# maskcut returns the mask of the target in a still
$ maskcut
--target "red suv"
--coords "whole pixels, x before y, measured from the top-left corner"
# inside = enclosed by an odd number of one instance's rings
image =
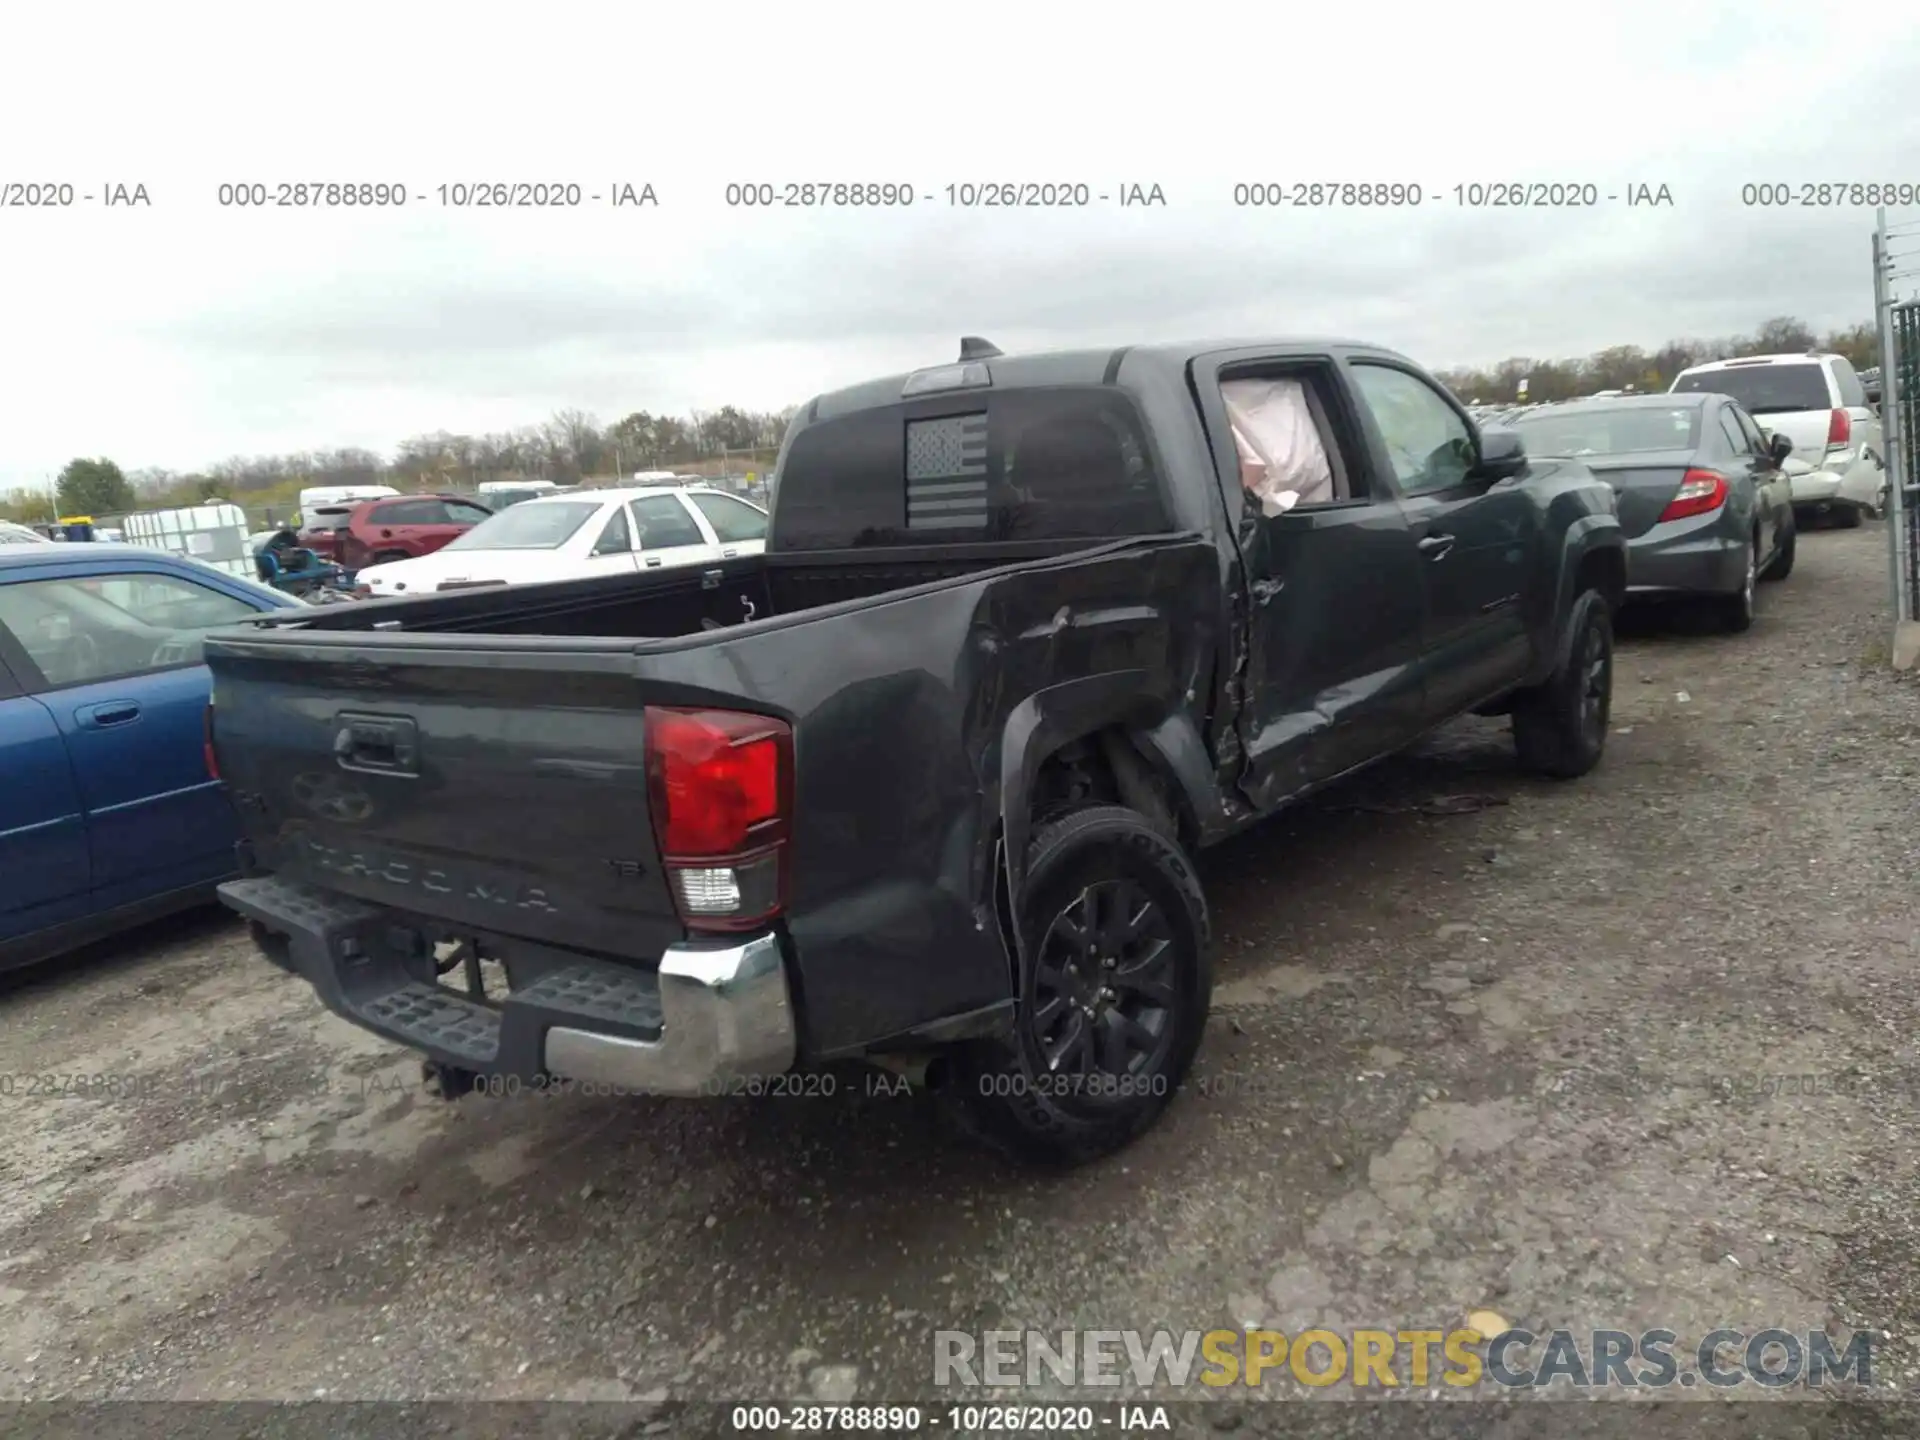
[[[316,508],[299,535],[300,543],[320,556],[353,570],[372,565],[422,556],[434,552],[493,512],[469,499],[450,495],[409,495]]]

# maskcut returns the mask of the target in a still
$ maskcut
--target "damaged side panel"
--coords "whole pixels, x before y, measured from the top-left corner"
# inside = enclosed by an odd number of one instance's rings
[[[638,662],[656,703],[738,705],[742,696],[763,697],[795,725],[795,831],[787,925],[797,966],[796,990],[809,1050],[820,1056],[852,1053],[938,1020],[1011,1002],[1013,982],[994,903],[998,856],[1004,843],[1015,904],[1027,839],[1026,803],[1035,772],[1057,746],[1115,724],[1140,732],[1174,786],[1205,786],[1179,801],[1198,821],[1217,827],[1218,801],[1199,728],[1215,659],[1208,648],[1219,601],[1218,561],[1212,543],[1196,538],[1156,542],[904,594],[899,599],[764,633],[744,629],[722,643],[646,654]]]

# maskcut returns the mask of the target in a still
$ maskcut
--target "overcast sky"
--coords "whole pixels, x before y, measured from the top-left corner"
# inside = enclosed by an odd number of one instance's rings
[[[952,358],[961,333],[984,333],[1005,349],[1263,332],[1338,332],[1397,346],[1434,368],[1742,330],[1785,312],[1825,329],[1871,316],[1870,209],[1743,208],[1742,184],[1920,180],[1920,7],[1826,8],[1782,3],[1573,6],[1284,5],[852,4],[472,7],[347,3],[297,10],[184,1],[163,7],[16,7],[0,104],[0,181],[145,184],[150,208],[0,211],[0,488],[41,481],[78,453],[183,471],[237,455],[357,444],[383,452],[418,432],[506,430],[576,406],[609,422],[634,409],[775,408],[858,378]],[[948,206],[947,184],[1023,180],[1162,187],[1164,208],[979,212]],[[442,208],[440,183],[494,179],[578,182],[586,195],[651,182],[659,207],[495,212]],[[728,208],[728,181],[904,181],[920,197],[910,208],[852,213]],[[237,211],[217,203],[221,182],[402,182],[409,203],[383,211]],[[1236,209],[1236,181],[1387,181],[1421,186],[1422,205],[1371,210]],[[1484,212],[1459,205],[1453,186],[1510,179],[1590,183],[1623,198],[1592,209]],[[1668,186],[1671,207],[1632,208],[1623,197],[1632,185]]]

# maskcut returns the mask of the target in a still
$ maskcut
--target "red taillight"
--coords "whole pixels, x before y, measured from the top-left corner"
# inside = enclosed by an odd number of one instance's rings
[[[720,710],[647,707],[644,719],[650,806],[656,842],[683,922],[693,929],[738,930],[762,923],[778,913],[784,904],[786,851],[792,787],[792,733],[786,722],[758,715]]]
[[[206,708],[204,718],[204,757],[206,769],[210,778],[216,781],[221,780],[214,744],[214,706],[210,701]]]
[[[1849,412],[1843,408],[1836,408],[1831,411],[1827,442],[1829,448],[1847,446],[1851,440],[1851,420]]]
[[[1660,516],[1661,523],[1711,513],[1724,505],[1728,496],[1728,483],[1724,476],[1705,469],[1690,469],[1685,473],[1681,486]]]

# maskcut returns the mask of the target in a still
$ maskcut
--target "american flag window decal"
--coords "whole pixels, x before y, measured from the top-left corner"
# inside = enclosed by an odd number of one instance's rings
[[[985,529],[988,517],[987,449],[987,414],[978,413],[908,422],[906,460],[907,527],[911,530],[954,529]]]

